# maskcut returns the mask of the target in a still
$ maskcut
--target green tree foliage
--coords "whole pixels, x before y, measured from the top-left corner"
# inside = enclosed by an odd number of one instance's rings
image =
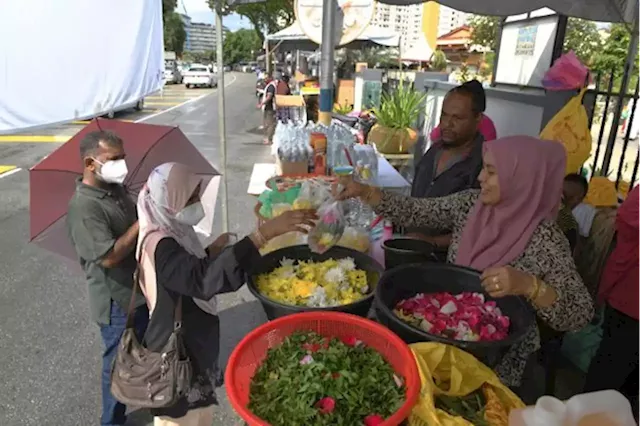
[[[602,47],[603,42],[595,22],[576,18],[569,18],[567,25],[566,34],[564,42],[563,51],[566,52],[573,50],[578,58],[586,65],[590,66],[594,58],[595,54],[599,52]]]
[[[179,58],[182,54],[185,40],[186,40],[186,32],[184,28],[184,24],[181,16],[175,12],[171,12],[166,18],[164,25],[164,38],[165,50],[170,51],[174,51]]]
[[[430,69],[434,71],[444,71],[447,67],[447,60],[446,56],[444,52],[440,50],[436,50],[434,53],[430,63]]]
[[[485,47],[495,51],[497,44],[497,39],[499,27],[502,19],[501,17],[491,16],[475,16],[468,25],[472,28],[471,40],[472,44]]]
[[[163,0],[162,4],[163,26],[163,30],[165,50],[175,52],[178,57],[182,55],[186,34],[181,16],[174,11],[177,5],[177,0]]]
[[[247,18],[252,24],[256,34],[261,42],[264,40],[264,34],[270,34],[278,31],[290,25],[295,21],[294,0],[268,0],[263,2],[243,5],[233,5],[229,6],[225,0],[220,0],[224,2],[223,9],[223,14],[236,13]],[[218,0],[207,0],[211,9],[215,11]]]
[[[250,61],[255,60],[255,54],[261,47],[261,41],[254,30],[241,29],[234,32],[227,33],[223,44],[223,53],[225,63],[237,63],[243,61]]]
[[[621,81],[630,41],[630,31],[626,25],[622,24],[611,24],[609,37],[604,42],[602,47],[594,57],[591,69],[596,73],[601,73],[602,77],[601,81],[603,85],[607,86],[612,70],[614,73],[614,87],[616,90],[620,88]],[[638,77],[638,55],[636,52],[636,57],[634,63],[634,69],[630,71],[632,77],[628,89],[629,91],[633,91]]]

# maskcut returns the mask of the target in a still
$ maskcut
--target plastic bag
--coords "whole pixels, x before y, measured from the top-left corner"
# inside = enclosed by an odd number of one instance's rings
[[[301,185],[298,197],[293,203],[293,208],[297,210],[304,209],[309,209],[313,208],[313,191],[312,182],[306,179]]]
[[[543,87],[548,90],[558,91],[563,90],[577,90],[583,88],[587,82],[588,68],[582,64],[573,51],[570,51],[556,60],[552,66],[548,69],[543,78],[542,83]]]
[[[489,405],[505,411],[507,416],[511,410],[525,407],[524,403],[506,386],[502,384],[494,372],[470,354],[456,347],[439,343],[429,342],[410,345],[417,364],[422,384],[420,398],[409,418],[409,426],[474,426],[461,417],[455,417],[435,407],[435,395],[442,394],[453,396],[463,396],[482,388],[487,400],[487,406],[486,419],[489,409]],[[488,423],[492,426],[507,426],[507,423],[494,421]],[[493,407],[490,412],[496,412]]]
[[[356,170],[355,177],[359,182],[367,184],[374,184],[377,182],[378,170],[378,158],[374,148],[370,145],[354,145],[353,150],[355,154]]]
[[[587,113],[582,103],[582,99],[587,88],[583,88],[580,93],[569,101],[547,124],[540,134],[540,139],[553,140],[559,142],[565,147],[567,157],[566,174],[577,173],[588,158],[589,158],[592,146],[592,140],[589,128]]]
[[[291,205],[295,201],[299,194],[300,188],[298,185],[281,192],[276,190],[266,190],[258,197],[258,201],[261,205],[259,212],[260,215],[267,219],[277,216],[273,212],[273,207],[278,204],[286,204]]]
[[[300,232],[288,232],[272,239],[264,246],[260,250],[260,255],[266,255],[266,254],[282,248],[298,245],[303,245],[307,243],[307,235]]]
[[[334,200],[330,200],[319,208],[317,213],[318,219],[316,226],[312,228],[308,236],[308,244],[311,250],[316,253],[322,254],[338,243],[344,232],[345,228],[345,219],[343,209],[340,202]]]
[[[365,228],[346,227],[344,232],[337,244],[339,246],[348,248],[365,253],[369,250],[370,246],[370,241],[369,234]]]

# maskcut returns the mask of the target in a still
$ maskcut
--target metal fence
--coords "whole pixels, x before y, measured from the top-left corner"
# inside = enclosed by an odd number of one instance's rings
[[[636,129],[633,124],[635,119],[640,119],[636,114],[640,114],[637,110],[639,94],[639,82],[636,82],[634,93],[626,93],[621,96],[614,91],[615,80],[617,76],[614,69],[610,73],[598,74],[595,79],[595,88],[587,91],[591,103],[586,104],[589,118],[589,126],[593,139],[592,157],[587,161],[586,166],[590,170],[592,175],[599,175],[611,178],[615,176],[616,189],[623,181],[627,183],[629,189],[633,187],[637,179],[639,159],[639,154]],[[617,103],[621,101],[626,109],[626,116],[623,123],[618,125],[619,121],[614,119]]]

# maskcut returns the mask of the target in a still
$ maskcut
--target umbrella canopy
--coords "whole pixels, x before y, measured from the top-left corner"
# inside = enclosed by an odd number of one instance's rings
[[[424,37],[420,37],[417,44],[406,50],[401,52],[401,59],[404,61],[427,62],[430,61],[433,54],[433,50]]]
[[[77,260],[75,252],[68,238],[65,223],[68,204],[74,194],[77,180],[83,173],[83,163],[79,154],[79,142],[90,132],[102,130],[114,131],[124,142],[127,165],[129,172],[124,184],[134,198],[146,182],[151,171],[157,166],[166,162],[176,162],[188,165],[193,172],[209,178],[206,187],[211,184],[211,179],[220,175],[189,141],[180,129],[176,127],[124,122],[115,120],[95,119],[71,139],[39,163],[30,169],[30,235],[31,241],[48,250],[70,259]],[[212,212],[209,208],[209,218],[212,222]],[[214,187],[217,191],[217,180]]]
[[[482,15],[506,16],[522,14],[546,7],[551,9],[560,14],[591,20],[606,22],[632,22],[637,12],[635,8],[638,0],[481,0],[439,0],[438,3],[461,11]],[[381,3],[395,5],[408,5],[424,3],[430,0],[377,0]]]
[[[265,40],[274,43],[279,43],[279,47],[284,50],[315,50],[318,46],[305,35],[297,20],[292,25],[271,35],[267,35]],[[361,35],[356,40],[341,47],[354,48],[366,47],[368,45],[377,45],[389,47],[398,47],[400,43],[400,35],[393,31],[373,25],[369,25]]]

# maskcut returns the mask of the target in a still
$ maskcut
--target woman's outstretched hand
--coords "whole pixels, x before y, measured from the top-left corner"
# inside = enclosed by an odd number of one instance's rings
[[[355,181],[352,176],[343,176],[339,178],[339,183],[332,186],[332,191],[333,195],[336,200],[343,200],[347,199],[352,198],[362,197],[366,195],[370,189],[367,185],[361,184]]]
[[[305,233],[309,232],[306,227],[314,227],[317,216],[315,210],[290,210],[264,223],[259,229],[260,232],[265,239],[269,240],[285,233],[295,231]]]

